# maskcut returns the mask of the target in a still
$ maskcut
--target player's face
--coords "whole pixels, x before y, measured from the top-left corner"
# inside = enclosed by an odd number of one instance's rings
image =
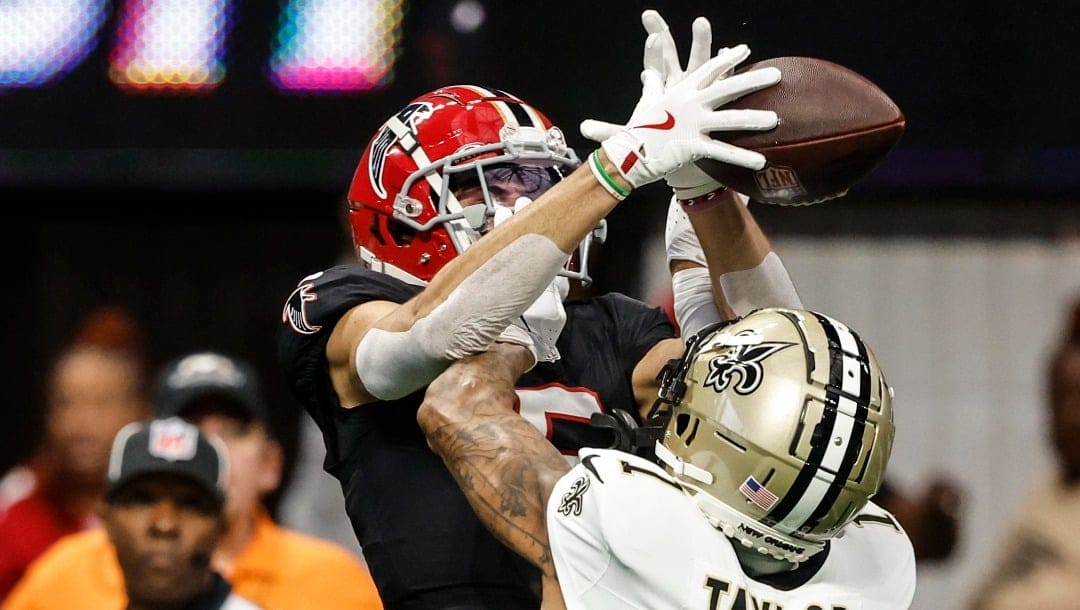
[[[559,175],[549,168],[516,164],[500,164],[483,169],[485,181],[495,205],[512,208],[519,199],[524,197],[534,201],[554,185]],[[463,207],[484,204],[483,190],[478,181],[467,177],[462,181],[465,186],[455,189],[455,195]],[[489,216],[487,229],[489,229],[493,219]]]
[[[161,474],[141,476],[122,487],[102,512],[102,521],[116,550],[117,557],[125,575],[125,584],[132,602],[140,607],[180,607],[207,586],[210,578],[209,558],[224,528],[223,517],[214,499],[206,490],[186,478]]]

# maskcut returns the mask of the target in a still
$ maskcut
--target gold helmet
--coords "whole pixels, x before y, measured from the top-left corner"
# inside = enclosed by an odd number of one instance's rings
[[[841,323],[823,314],[802,310],[773,308],[757,310],[739,319],[705,329],[688,341],[683,357],[668,370],[662,384],[660,401],[671,406],[663,440],[656,443],[656,455],[692,494],[709,521],[728,536],[773,557],[799,563],[823,549],[830,538],[839,534],[880,488],[893,443],[892,392],[874,355],[855,333]]]

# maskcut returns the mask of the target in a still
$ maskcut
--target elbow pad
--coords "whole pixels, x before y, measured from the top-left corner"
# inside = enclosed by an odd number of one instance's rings
[[[373,328],[368,331],[357,346],[355,360],[358,374],[368,393],[381,400],[391,400],[403,397],[425,386],[437,377],[452,361],[487,350],[514,319],[522,315],[545,290],[569,257],[553,241],[541,235],[531,233],[519,237],[498,252],[466,278],[438,305],[426,316],[415,321],[408,331],[394,332]]]

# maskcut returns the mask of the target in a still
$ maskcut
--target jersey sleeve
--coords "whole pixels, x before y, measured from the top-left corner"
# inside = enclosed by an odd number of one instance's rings
[[[659,481],[670,485],[670,479],[658,466],[639,457],[614,450],[586,448],[579,452],[580,462],[557,482],[548,501],[547,518],[549,541],[561,588],[569,606],[574,607],[572,600],[585,600],[603,588],[610,588],[613,581],[605,577],[614,563],[629,565],[651,542],[641,537],[640,523],[652,519],[651,507],[634,510],[626,510],[651,490],[642,486],[644,478],[628,475],[645,474],[645,486]]]
[[[610,559],[610,551],[604,535],[602,517],[606,511],[604,493],[601,489],[602,479],[596,470],[596,464],[591,461],[580,463],[558,480],[548,501],[547,512],[547,522],[549,542],[561,588],[568,604],[580,597],[599,581]],[[585,457],[588,450],[582,450],[581,457]]]
[[[608,295],[620,330],[621,349],[636,365],[652,347],[662,340],[675,337],[678,333],[661,307],[655,307],[621,294],[613,293]]]
[[[337,323],[350,309],[365,302],[378,301],[405,302],[421,291],[421,287],[408,284],[387,275],[371,271],[358,265],[339,265],[303,278],[285,300],[276,336],[278,362],[295,399],[299,401],[319,426],[327,442],[328,460],[332,462],[337,456],[335,437],[331,432],[335,424],[337,411],[340,407],[329,377],[329,366],[325,354],[327,342]]]
[[[853,546],[859,550],[849,558],[844,558],[850,563],[841,571],[850,575],[861,575],[860,581],[865,588],[864,607],[868,610],[904,610],[909,607],[914,597],[916,582],[916,563],[912,544],[908,535],[899,522],[890,512],[872,502],[868,503],[845,529],[845,537],[852,537]]]

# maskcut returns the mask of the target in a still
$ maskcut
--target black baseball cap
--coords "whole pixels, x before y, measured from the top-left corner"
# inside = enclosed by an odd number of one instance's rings
[[[210,397],[224,398],[240,417],[269,423],[269,412],[260,390],[257,373],[252,365],[240,359],[211,351],[203,351],[185,355],[166,364],[158,378],[154,400],[154,412],[157,417],[187,416],[189,408],[200,399]]]
[[[224,503],[228,473],[227,452],[219,439],[202,434],[197,427],[178,417],[174,417],[144,422],[133,422],[121,429],[115,438],[110,457],[106,498],[111,501],[117,491],[132,480],[146,475],[161,474],[173,474],[189,479],[204,488],[220,506]]]

